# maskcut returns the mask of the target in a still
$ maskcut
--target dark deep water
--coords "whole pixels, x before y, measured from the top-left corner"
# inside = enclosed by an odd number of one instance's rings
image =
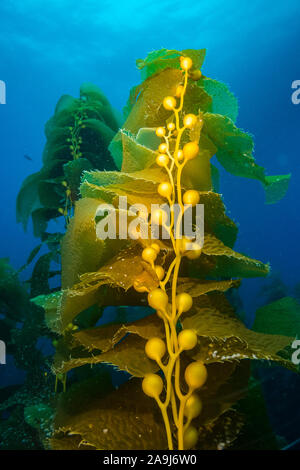
[[[226,83],[239,100],[239,114],[237,125],[255,137],[255,160],[271,174],[292,173],[289,190],[284,199],[273,205],[264,205],[264,191],[258,182],[235,177],[221,170],[221,191],[230,216],[239,226],[239,235],[235,249],[257,259],[268,262],[287,287],[287,295],[291,295],[296,284],[300,282],[299,265],[300,250],[298,241],[300,226],[299,195],[300,171],[299,166],[300,106],[292,103],[292,82],[300,79],[300,6],[298,0],[254,0],[250,2],[211,0],[202,0],[192,3],[164,0],[151,2],[130,0],[126,2],[55,0],[50,1],[32,0],[2,0],[0,6],[0,79],[6,83],[6,105],[0,105],[0,141],[2,200],[0,258],[7,257],[16,270],[25,263],[29,253],[37,243],[33,236],[30,223],[26,234],[15,219],[15,201],[22,182],[26,176],[40,169],[44,142],[44,124],[53,113],[56,102],[63,93],[78,96],[80,84],[88,81],[98,85],[115,108],[121,111],[126,102],[130,88],[140,82],[139,73],[135,66],[135,59],[143,58],[152,50],[163,48],[182,50],[188,48],[207,48],[207,54],[203,69],[204,74]],[[265,387],[269,397],[269,413],[278,432],[290,442],[299,438],[299,380],[289,385],[292,376],[287,371],[278,378],[278,390],[267,379]],[[266,281],[262,279],[243,280],[240,292],[249,325],[255,311],[266,299],[258,293]],[[16,370],[9,357],[7,367],[0,366],[0,386],[23,381],[23,373]],[[273,414],[273,409],[283,396],[285,407]],[[22,273],[23,281],[30,276],[30,269]],[[297,416],[297,423],[291,422],[294,412]],[[56,230],[56,224],[50,224],[51,229]]]

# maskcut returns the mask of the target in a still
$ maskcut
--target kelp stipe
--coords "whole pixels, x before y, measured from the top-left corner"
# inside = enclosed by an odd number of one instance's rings
[[[121,171],[88,171],[84,173],[80,189],[81,197],[75,204],[75,212],[62,243],[62,292],[38,298],[38,304],[44,306],[49,327],[60,335],[53,367],[55,374],[67,374],[70,370],[94,365],[91,379],[70,386],[58,397],[53,435],[48,444],[54,449],[79,448],[114,449],[153,449],[180,448],[217,449],[231,446],[243,425],[243,415],[232,406],[246,394],[250,375],[250,360],[268,360],[295,370],[287,350],[293,339],[288,336],[256,332],[248,329],[237,317],[225,294],[228,290],[239,286],[239,278],[268,275],[269,266],[233,251],[238,228],[227,216],[220,196],[216,191],[217,171],[209,161],[214,154],[228,170],[238,175],[258,179],[265,186],[268,202],[274,202],[285,193],[289,176],[267,177],[252,157],[253,139],[234,125],[237,113],[236,101],[225,85],[203,76],[200,70],[206,51],[161,51],[150,53],[147,60],[137,62],[143,73],[144,82],[132,90],[125,111],[126,121],[109,146],[115,162],[121,163]],[[185,240],[179,242],[172,233],[171,239],[103,240],[96,237],[96,210],[103,202],[117,205],[118,197],[126,195],[129,204],[142,203],[150,213],[151,204],[175,203],[205,204],[205,230],[204,245],[192,251],[186,250]],[[134,377],[109,394],[101,384],[97,364],[110,363]],[[123,317],[122,321],[96,326],[105,306],[125,306],[129,315],[132,306],[139,307],[140,319],[132,322]],[[164,222],[162,213],[154,215],[155,221]],[[74,320],[79,328],[74,330],[72,326]]]

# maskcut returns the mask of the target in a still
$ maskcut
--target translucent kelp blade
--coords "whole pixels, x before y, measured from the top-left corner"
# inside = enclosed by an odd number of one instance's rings
[[[142,84],[136,86],[134,86],[131,88],[127,102],[123,110],[124,119],[126,120],[128,117],[130,113],[132,108],[135,103],[140,92],[142,88]]]
[[[83,173],[82,183],[87,182],[96,186],[103,187],[107,186],[116,188],[118,187],[124,191],[134,192],[139,193],[139,192],[146,193],[155,193],[158,183],[162,182],[166,177],[164,170],[160,168],[154,168],[152,169],[148,169],[144,171],[137,171],[132,173],[120,172],[101,172],[97,171],[87,172]]]
[[[80,345],[90,351],[94,349],[101,350],[102,352],[106,352],[113,348],[121,339],[129,333],[136,334],[142,338],[149,339],[154,336],[164,338],[164,329],[162,323],[156,314],[148,315],[140,320],[124,324],[111,324],[90,329],[83,330],[75,333],[73,336],[74,345]]]
[[[238,104],[237,100],[233,94],[229,89],[228,86],[223,83],[213,79],[205,77],[198,82],[199,86],[204,88],[204,89],[212,98],[212,105],[211,112],[215,114],[226,116],[234,122],[236,121],[238,114]]]
[[[170,117],[170,112],[165,110],[162,105],[164,97],[170,95],[174,95],[177,87],[182,81],[182,73],[179,69],[168,68],[146,80],[128,117],[123,126],[123,128],[127,130],[136,136],[140,128],[155,128],[161,125]],[[184,108],[184,112],[191,112],[198,114],[199,110],[205,112],[210,110],[212,98],[194,82],[188,84],[188,86]]]
[[[62,282],[63,292],[61,306],[61,322],[63,330],[67,325],[81,310],[93,305],[95,299],[93,293],[89,292],[90,298],[85,298],[79,291],[76,299],[70,305],[70,299],[75,294],[68,290],[74,286],[79,281],[82,274],[91,272],[95,272],[111,258],[120,248],[124,246],[124,240],[103,240],[97,237],[95,219],[97,210],[99,206],[103,201],[96,199],[85,198],[78,201],[75,208],[75,215],[69,224],[67,232],[62,243]]]
[[[64,436],[70,434],[74,436],[78,435],[83,442],[99,450],[137,450],[168,449],[162,419],[158,411],[153,406],[153,400],[143,393],[140,380],[133,379],[116,389],[109,396],[102,398],[100,393],[90,396],[91,391],[84,395],[79,387],[75,395],[72,389],[60,401],[56,418],[54,436],[56,448],[68,448]],[[62,437],[62,447],[59,446],[59,437]],[[79,396],[80,406],[77,406]],[[68,406],[66,406],[65,400],[67,400]],[[86,395],[88,399],[84,399]]]
[[[136,281],[140,287],[144,287],[147,290],[151,290],[157,287],[158,281],[155,273],[149,265],[143,261],[140,255],[142,249],[139,244],[135,243],[134,246],[121,250],[121,246],[127,241],[112,240],[111,242],[106,242],[103,246],[106,251],[106,258],[110,258],[108,262],[101,262],[101,258],[92,260],[93,264],[97,266],[98,270],[87,270],[80,275],[80,271],[77,273],[78,281],[68,288],[63,290],[61,307],[60,312],[60,327],[62,331],[66,328],[71,321],[82,311],[97,303],[102,306],[113,305],[122,305],[123,298],[123,305],[139,305],[141,301],[131,294],[127,296],[124,293],[132,287]],[[81,260],[87,267],[88,258]],[[95,244],[94,253],[100,247]],[[113,257],[117,250],[119,253],[115,258]]]
[[[101,264],[107,257],[107,253],[105,253],[105,242],[96,237],[95,222],[95,217],[98,206],[104,201],[86,198],[76,202],[75,215],[72,219],[62,243],[62,288],[72,287],[79,280],[79,276],[85,272],[97,270]]]
[[[244,324],[233,315],[226,314],[219,308],[213,304],[213,294],[209,299],[211,303],[210,308],[206,305],[202,307],[200,305],[196,307],[193,314],[184,318],[182,322],[184,328],[190,328],[194,329],[200,337],[208,337],[215,341],[213,345],[215,349],[210,351],[207,360],[218,362],[239,360],[244,359],[260,359],[276,361],[285,366],[292,366],[291,362],[283,359],[278,353],[292,344],[292,338],[287,336],[258,333],[245,327]],[[192,353],[193,358],[198,358],[198,353],[203,359],[203,349]],[[229,340],[229,344],[225,343]]]
[[[197,50],[189,49],[181,51],[162,49],[161,50],[150,52],[147,57],[143,60],[139,59],[136,62],[137,66],[141,71],[141,76],[142,80],[146,80],[151,76],[167,68],[180,68],[179,56],[187,56],[191,58],[193,62],[193,68],[197,69],[201,68],[205,58],[206,50],[204,49]]]
[[[157,153],[141,144],[136,141],[134,137],[130,133],[121,130],[121,137],[123,153],[122,167],[122,171],[130,173],[130,172],[143,170],[153,165],[156,159]]]
[[[112,364],[120,370],[125,371],[136,377],[143,377],[149,373],[154,373],[159,369],[157,364],[146,356],[145,349],[146,340],[136,335],[128,335],[112,349],[101,354],[93,354],[85,355],[78,353],[78,355],[73,351],[72,356],[64,357],[58,351],[56,354],[53,366],[55,373],[65,373],[72,369],[88,364],[97,364],[101,363]]]
[[[266,276],[269,271],[269,266],[257,260],[252,259],[242,254],[235,252],[229,247],[225,245],[218,239],[214,236],[210,234],[205,234],[204,239],[204,243],[202,251],[203,254],[214,258],[212,268],[210,272],[212,276],[231,277],[247,277]],[[200,256],[199,261],[194,262],[194,270],[197,270],[197,262],[202,263],[203,261]]]
[[[224,292],[232,288],[237,288],[240,284],[239,280],[212,281],[207,280],[209,281],[203,280],[204,281],[196,280],[189,278],[178,278],[178,284],[177,293],[185,292],[194,297],[199,297],[210,292],[217,291]]]
[[[208,379],[206,384],[202,391],[201,398],[203,405],[203,411],[200,416],[194,423],[198,427],[208,426],[220,416],[229,410],[233,404],[245,394],[246,387],[249,376],[249,366],[245,360],[244,363],[239,365],[235,364],[211,364],[207,366],[208,370]],[[75,428],[81,420],[80,415],[84,407],[71,407],[71,398],[72,388],[68,393],[68,406],[64,405],[62,409],[58,408],[58,412],[55,425],[56,430],[55,433],[70,431],[76,434]],[[89,400],[83,400],[83,404],[88,401],[89,405],[88,410],[92,409],[97,413],[99,406],[93,401],[94,391],[90,391],[90,396]],[[112,395],[102,400],[108,405],[111,401]],[[67,415],[71,412],[70,408],[72,408],[72,414],[74,419],[70,422]],[[89,444],[96,445],[95,442],[85,435],[84,438],[88,440]],[[124,426],[122,414],[119,415],[119,425]],[[127,404],[127,399],[122,406],[122,410],[126,409]],[[135,382],[135,378],[126,383],[131,384]],[[139,393],[133,395],[138,399]],[[156,414],[152,407],[150,412]],[[124,391],[124,385],[120,387]],[[88,426],[90,430],[94,426]]]
[[[259,180],[263,185],[266,191],[266,203],[272,203],[276,202],[284,196],[288,188],[290,175],[272,176],[265,176],[265,172],[264,168],[256,164],[252,155],[254,144],[251,136],[237,128],[230,119],[224,116],[217,114],[206,113],[204,117],[205,121],[205,126],[204,130],[216,146],[218,150],[216,156],[221,165],[229,172],[236,176],[240,176]]]
[[[127,196],[129,204],[139,203],[143,203],[150,212],[151,204],[163,204],[165,201],[158,195],[157,190],[158,183],[166,180],[165,171],[158,168],[151,168],[145,170],[127,174],[122,172],[85,172],[80,189],[82,197],[101,198],[107,202],[113,203],[115,197],[120,196]],[[204,205],[205,227],[208,233],[212,233],[223,241],[227,246],[232,247],[236,239],[237,232],[237,228],[233,221],[226,216],[223,202],[220,195],[210,191],[200,192],[200,203]]]
[[[277,202],[282,199],[285,195],[288,189],[291,176],[291,174],[286,174],[288,175],[266,176],[265,179],[264,185],[266,200],[266,204],[272,204]]]
[[[121,136],[119,134],[118,137],[113,139],[112,140],[109,145],[108,149],[110,153],[111,154],[117,169],[121,170],[123,158],[123,153]]]
[[[76,345],[78,343],[89,350],[97,349],[105,352],[109,350],[128,333],[136,334],[145,339],[149,339],[154,336],[159,337],[164,337],[163,323],[155,313],[154,315],[149,315],[137,321],[124,324],[113,324],[85,330],[74,333],[73,338]],[[238,287],[239,281],[207,281],[187,280],[179,279],[178,293],[183,292],[189,293],[192,297],[196,298],[206,293],[216,291],[223,292],[233,287]]]
[[[156,129],[152,128],[141,128],[138,133],[136,137],[136,139],[137,143],[144,146],[145,147],[154,151],[158,151],[157,150],[161,142],[161,140],[156,134]]]
[[[133,242],[130,246],[120,250],[116,256],[111,258],[108,263],[103,266],[96,272],[89,272],[80,276],[80,282],[74,286],[74,290],[81,289],[89,289],[90,286],[93,290],[95,284],[101,285],[106,284],[110,285],[110,287],[116,287],[124,289],[125,291],[132,287],[134,283],[138,280],[140,287],[143,287],[150,291],[154,289],[158,286],[158,280],[154,271],[149,264],[143,261],[141,254],[141,247],[137,242]]]

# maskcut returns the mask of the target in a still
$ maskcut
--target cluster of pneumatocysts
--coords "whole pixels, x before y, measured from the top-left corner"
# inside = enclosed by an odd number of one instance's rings
[[[68,224],[70,219],[71,211],[72,213],[73,204],[71,188],[69,187],[68,182],[64,180],[62,183],[61,183],[65,190],[65,200],[64,207],[59,207],[57,211],[65,217],[66,224]]]
[[[84,120],[87,118],[87,114],[80,110],[75,114],[74,120],[74,124],[73,126],[69,126],[70,136],[70,137],[66,139],[69,144],[70,151],[73,158],[75,160],[81,157],[82,157],[81,146],[82,142],[82,138],[80,134],[81,130],[81,129],[85,128]]]
[[[69,126],[68,129],[71,135],[66,140],[68,143],[71,155],[74,161],[78,159],[78,158],[82,157],[81,146],[82,142],[82,138],[80,134],[81,129],[85,128],[84,120],[87,119],[87,115],[84,111],[80,110],[74,115],[74,122],[73,126]],[[65,189],[64,207],[59,207],[58,212],[64,216],[66,224],[67,226],[69,222],[73,207],[72,193],[67,181],[62,181],[62,185]]]
[[[197,346],[198,340],[196,332],[191,329],[183,329],[177,334],[180,316],[191,310],[194,301],[188,292],[177,293],[177,283],[181,260],[184,255],[192,260],[198,258],[201,254],[201,247],[196,245],[192,249],[188,248],[191,241],[185,238],[176,237],[178,227],[172,216],[173,204],[178,203],[181,208],[181,216],[184,212],[186,204],[194,206],[199,203],[200,197],[198,192],[192,189],[185,191],[182,196],[181,179],[182,170],[187,162],[197,157],[199,153],[199,147],[197,141],[190,141],[181,146],[181,138],[186,130],[202,129],[203,121],[201,117],[193,114],[186,114],[182,116],[183,102],[189,76],[201,78],[201,71],[191,71],[193,61],[188,57],[180,57],[180,64],[183,75],[182,83],[177,88],[174,96],[168,96],[163,99],[163,107],[174,114],[173,119],[169,119],[166,127],[158,127],[155,134],[162,139],[158,149],[156,164],[166,170],[166,181],[162,181],[158,186],[158,192],[160,196],[166,199],[170,207],[171,217],[167,227],[167,214],[161,209],[156,210],[151,216],[150,222],[164,226],[169,230],[175,256],[166,274],[162,266],[155,264],[161,249],[159,243],[152,243],[143,250],[142,255],[143,260],[151,265],[156,274],[160,284],[158,288],[148,292],[148,303],[157,313],[164,323],[165,329],[165,338],[153,337],[148,340],[145,347],[146,355],[158,365],[160,372],[147,374],[143,379],[142,387],[145,394],[155,399],[161,410],[165,425],[169,449],[173,449],[173,431],[177,428],[178,450],[195,447],[198,439],[198,430],[190,423],[193,419],[200,415],[202,408],[201,398],[197,392],[205,383],[207,378],[207,369],[201,361],[193,361],[185,368],[184,375],[185,387],[182,391],[180,364],[180,356],[183,351],[191,350]],[[135,284],[136,291],[145,292],[147,288]],[[169,282],[171,286],[171,303],[166,288]],[[170,423],[170,415],[172,411],[175,428]]]
[[[176,325],[182,313],[188,312],[192,307],[193,301],[191,296],[187,293],[176,294],[176,316],[174,321],[172,317],[172,310],[167,293],[161,288],[157,288],[148,293],[148,304],[157,311],[158,316],[164,320],[166,328],[166,341],[159,337],[152,337],[146,342],[145,349],[146,355],[157,363],[164,375],[166,380],[165,401],[160,400],[160,396],[164,389],[164,383],[160,374],[150,373],[145,376],[142,383],[142,387],[145,394],[155,399],[162,411],[166,426],[169,448],[173,450],[172,434],[167,410],[171,399],[173,400],[173,417],[178,430],[178,448],[182,450],[194,447],[198,439],[198,430],[190,424],[193,419],[200,415],[202,408],[202,402],[196,391],[203,386],[207,378],[207,371],[205,365],[200,361],[194,361],[187,366],[184,373],[184,377],[188,391],[184,395],[181,391],[179,381],[179,368],[173,389],[172,378],[174,367],[179,366],[179,359],[181,352],[191,350],[197,346],[198,340],[196,332],[192,329],[182,329],[177,336],[176,331]],[[180,404],[178,413],[175,401],[174,389]],[[168,352],[168,362],[163,361]]]

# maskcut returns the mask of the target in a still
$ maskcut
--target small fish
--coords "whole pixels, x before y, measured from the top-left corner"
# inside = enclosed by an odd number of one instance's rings
[[[26,159],[30,161],[32,161],[32,159],[29,155],[25,154],[24,157]]]

